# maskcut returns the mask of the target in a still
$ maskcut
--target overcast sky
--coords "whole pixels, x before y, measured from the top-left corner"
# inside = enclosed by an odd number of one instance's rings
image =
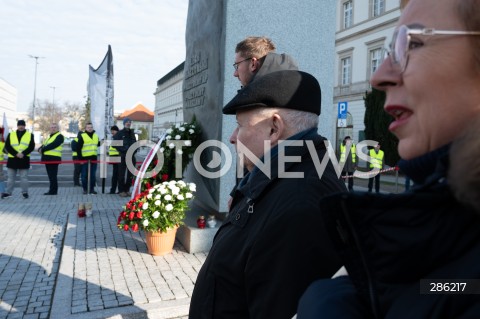
[[[38,59],[36,100],[55,100],[61,107],[65,101],[84,104],[86,99],[89,64],[96,69],[102,61],[110,44],[112,48],[114,67],[114,101],[115,111],[131,109],[138,101],[153,111],[155,104],[154,92],[158,80],[185,60],[185,31],[188,6],[188,0],[0,0],[0,77],[17,88],[17,111],[26,112],[33,99],[35,71],[35,60],[28,55],[45,57]]]

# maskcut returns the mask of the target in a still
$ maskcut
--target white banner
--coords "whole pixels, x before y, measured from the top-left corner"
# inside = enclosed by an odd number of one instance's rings
[[[91,106],[90,113],[91,121],[96,132],[101,140],[107,137],[110,133],[110,128],[114,123],[113,108],[114,110],[113,59],[111,47],[109,44],[107,54],[98,68],[94,69],[90,64],[89,69],[88,94]]]
[[[4,111],[3,118],[3,130],[4,128],[3,137],[3,141],[5,141],[8,136],[9,132],[9,129],[6,116],[6,114]]]

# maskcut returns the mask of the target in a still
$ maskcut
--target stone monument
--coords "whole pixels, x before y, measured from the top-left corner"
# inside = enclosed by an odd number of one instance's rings
[[[200,161],[203,173],[191,163],[187,169],[185,178],[197,184],[197,193],[186,221],[186,225],[180,228],[177,236],[190,253],[209,250],[214,235],[220,224],[211,229],[199,229],[196,225],[197,216],[215,214],[220,217],[228,211],[227,200],[236,180],[236,156],[234,148],[229,144],[229,137],[236,126],[235,116],[224,116],[221,111],[224,105],[233,98],[240,87],[240,82],[233,75],[234,71],[233,66],[236,44],[248,36],[266,36],[272,39],[277,47],[276,53],[289,53],[298,63],[299,69],[313,74],[320,83],[322,90],[322,112],[320,118],[319,133],[333,142],[336,110],[333,105],[333,79],[335,60],[335,29],[337,0],[303,0],[290,5],[270,0],[259,1],[249,0],[190,0],[189,4],[186,34],[186,53],[183,90],[184,119],[187,123],[195,116],[203,129],[203,141],[211,141],[201,154]]]

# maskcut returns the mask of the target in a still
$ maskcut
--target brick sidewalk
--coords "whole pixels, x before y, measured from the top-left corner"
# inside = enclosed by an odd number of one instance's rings
[[[206,253],[188,254],[180,243],[176,242],[173,253],[165,256],[152,256],[148,254],[142,233],[125,232],[116,228],[118,214],[126,199],[107,194],[81,195],[81,188],[60,188],[58,196],[42,196],[46,189],[30,188],[30,199],[24,200],[18,191],[10,198],[1,201],[0,218],[3,222],[3,231],[0,235],[0,318],[164,318],[186,317],[196,276],[206,257]],[[79,202],[93,202],[93,217],[77,218],[76,212]]]

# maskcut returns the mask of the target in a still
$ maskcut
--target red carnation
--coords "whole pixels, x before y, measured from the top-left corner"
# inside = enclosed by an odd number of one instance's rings
[[[124,230],[127,231],[128,231],[129,227],[126,223],[123,227]]]
[[[140,211],[136,213],[137,218],[141,219],[142,217],[142,212]]]
[[[132,227],[132,230],[135,232],[137,232],[139,228],[138,224],[134,224]]]
[[[131,212],[129,215],[129,219],[132,220],[133,220],[134,216],[135,218],[135,213]]]
[[[168,179],[168,174],[163,174],[162,177],[162,181],[167,181]]]
[[[121,212],[120,216],[121,218],[125,218],[127,215],[128,214],[124,211],[122,212]]]

